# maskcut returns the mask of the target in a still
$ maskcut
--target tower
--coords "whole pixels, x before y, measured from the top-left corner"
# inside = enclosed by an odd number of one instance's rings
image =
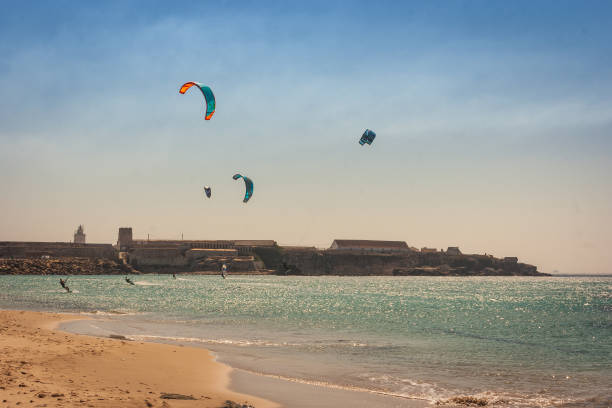
[[[77,229],[74,234],[74,243],[77,244],[85,244],[86,242],[86,236],[84,233],[84,229],[82,225],[79,225]]]
[[[132,228],[130,227],[120,227],[119,229],[117,245],[119,251],[123,251],[130,247],[132,242],[133,237],[132,232]]]

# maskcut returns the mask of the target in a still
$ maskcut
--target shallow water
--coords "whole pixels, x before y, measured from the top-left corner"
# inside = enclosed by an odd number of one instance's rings
[[[521,278],[503,277],[467,278],[413,277],[310,277],[232,276],[224,280],[217,276],[185,276],[175,280],[166,275],[146,275],[133,278],[136,285],[127,285],[120,276],[73,276],[67,283],[75,292],[67,295],[59,286],[58,277],[30,276],[0,276],[0,307],[5,308],[88,313],[95,320],[70,323],[67,327],[73,331],[97,335],[122,334],[136,339],[201,345],[216,352],[222,361],[247,370],[312,383],[370,390],[433,401],[459,395],[474,395],[486,398],[493,404],[505,406],[610,406],[612,377],[612,278]]]

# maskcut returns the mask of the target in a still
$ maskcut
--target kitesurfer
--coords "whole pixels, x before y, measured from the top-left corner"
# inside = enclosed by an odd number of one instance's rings
[[[224,280],[226,277],[225,275],[227,271],[227,265],[224,263],[222,266],[221,271],[221,275],[223,278]]]
[[[176,279],[176,276],[174,272],[173,275],[173,279]]]
[[[62,288],[66,289],[66,283],[67,279],[65,280],[61,278],[60,279],[60,283],[62,287]]]
[[[126,276],[125,278],[126,282],[132,285],[134,285],[133,281],[132,281]]]

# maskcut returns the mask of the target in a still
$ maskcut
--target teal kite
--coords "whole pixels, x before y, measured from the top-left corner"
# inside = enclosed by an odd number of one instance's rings
[[[179,93],[184,94],[190,88],[195,85],[200,89],[206,101],[206,107],[205,120],[210,120],[214,113],[215,112],[216,104],[214,95],[210,87],[204,85],[196,82],[187,82],[180,87]]]
[[[242,178],[244,180],[246,191],[245,190],[245,195],[243,201],[245,203],[247,203],[251,197],[253,193],[254,186],[252,180],[249,178],[240,174],[236,174],[232,176],[234,180],[239,180],[237,179]]]

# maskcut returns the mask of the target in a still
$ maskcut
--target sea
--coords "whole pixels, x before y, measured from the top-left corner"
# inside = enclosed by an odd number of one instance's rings
[[[75,313],[86,315],[89,319],[63,325],[64,330],[97,336],[122,335],[132,340],[174,343],[207,348],[221,361],[241,370],[309,384],[359,390],[427,401],[433,405],[458,396],[470,396],[486,400],[490,406],[527,407],[612,407],[612,277],[355,277],[227,276],[180,275],[174,280],[171,275],[141,275],[132,277],[135,285],[128,285],[122,276],[70,276],[67,282],[73,293],[65,293],[56,276],[0,276],[0,308]]]

